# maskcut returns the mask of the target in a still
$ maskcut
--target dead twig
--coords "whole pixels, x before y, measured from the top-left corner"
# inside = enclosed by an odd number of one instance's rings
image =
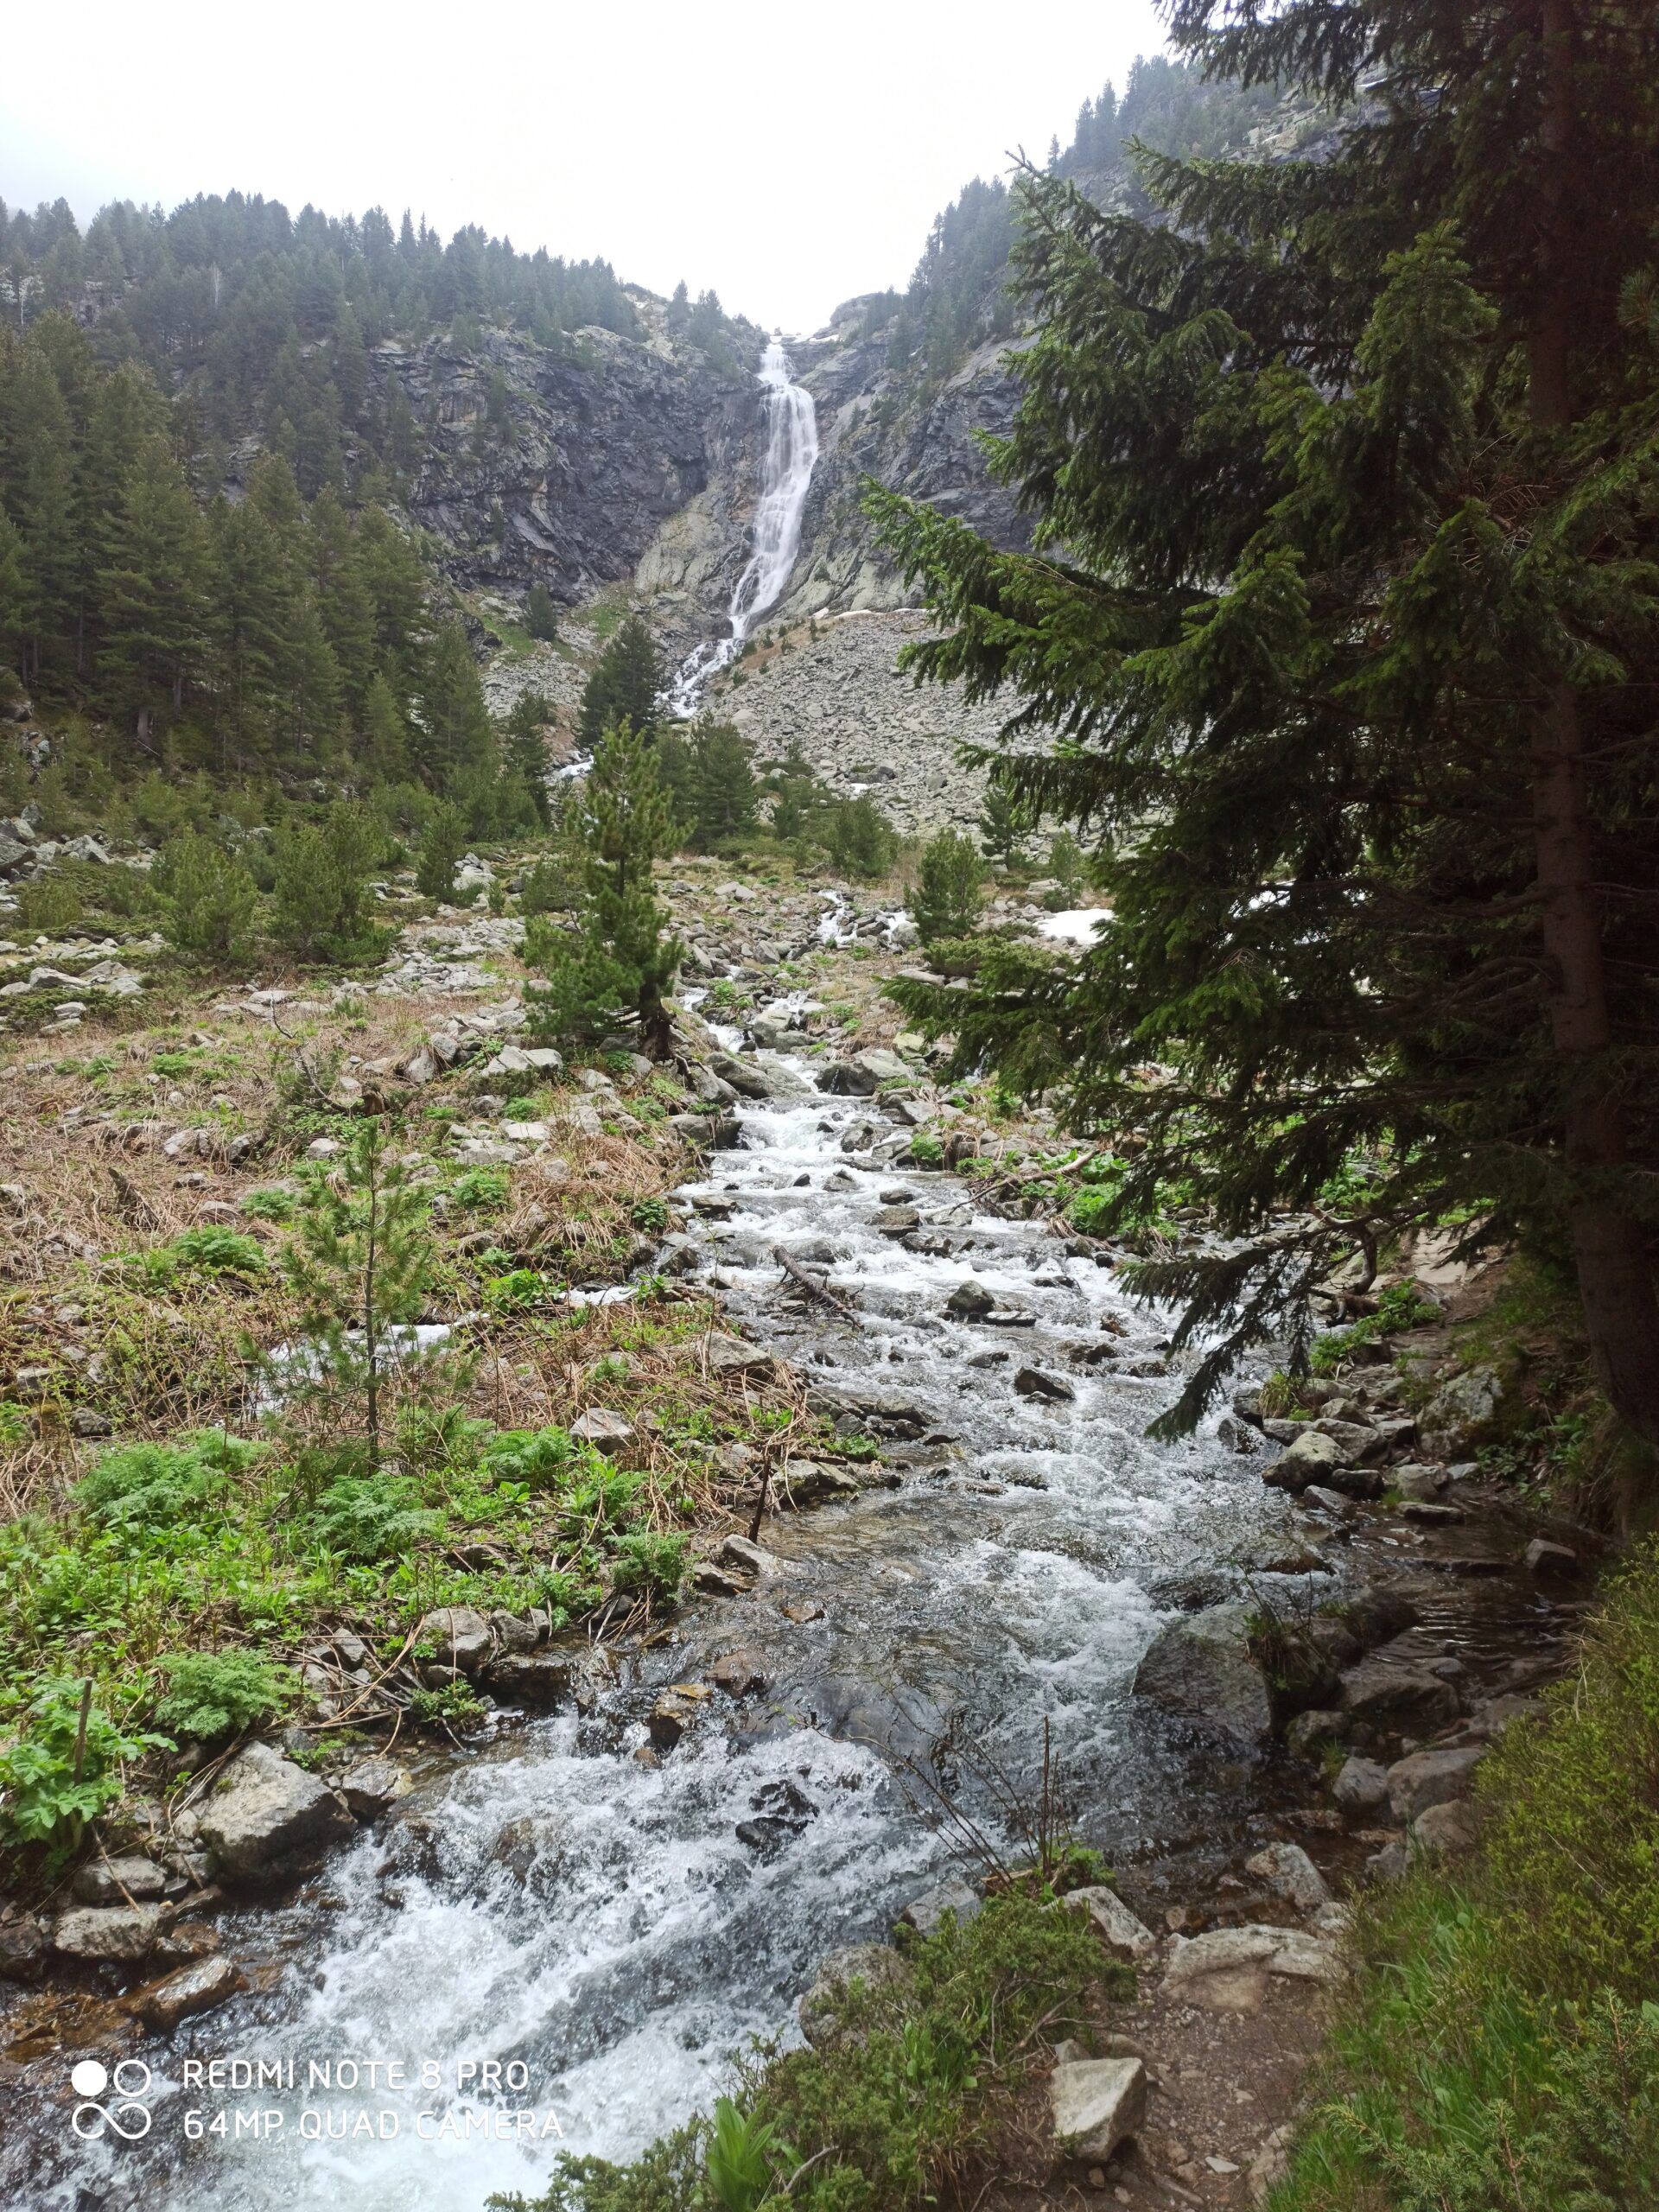
[[[773,1246],[773,1256],[788,1277],[806,1292],[809,1296],[857,1326],[862,1325],[859,1314],[834,1292],[810,1274],[781,1246]]]

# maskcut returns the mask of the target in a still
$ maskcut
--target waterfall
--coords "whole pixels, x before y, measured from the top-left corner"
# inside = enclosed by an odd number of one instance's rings
[[[728,607],[729,636],[699,645],[681,665],[665,695],[672,712],[684,718],[695,714],[707,680],[734,661],[754,625],[780,598],[797,560],[804,505],[819,450],[815,404],[810,393],[791,379],[788,359],[779,338],[766,346],[758,376],[765,391],[767,432],[761,495],[754,518],[752,551],[734,588]]]

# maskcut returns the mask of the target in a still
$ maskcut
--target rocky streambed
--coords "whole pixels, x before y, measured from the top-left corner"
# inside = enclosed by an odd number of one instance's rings
[[[791,1361],[837,1427],[878,1446],[856,1475],[790,1456],[755,1543],[737,1529],[699,1572],[699,1599],[648,1646],[563,1669],[553,1707],[515,1699],[506,1628],[459,1623],[452,1660],[494,1681],[504,1711],[493,1736],[466,1754],[301,1793],[340,1841],[303,1886],[271,1897],[242,1883],[223,1808],[199,1830],[222,1885],[197,1958],[204,2010],[113,2009],[91,1986],[140,1979],[136,1967],[89,1968],[85,2009],[11,2044],[10,2117],[0,2155],[10,2202],[29,2207],[464,2209],[496,2190],[536,2188],[560,2149],[629,2155],[710,2098],[748,2036],[790,2035],[827,1951],[885,1939],[900,1913],[924,1919],[962,1878],[928,1814],[942,1788],[991,1817],[998,1778],[1032,1784],[1046,1725],[1078,1829],[1118,1869],[1128,1911],[1098,1899],[1103,1939],[1143,1969],[1147,2035],[1197,2052],[1210,2022],[1264,2018],[1337,1972],[1332,1892],[1407,1847],[1452,1848],[1471,1768],[1531,1681],[1562,1664],[1573,1606],[1523,1561],[1526,1536],[1443,1471],[1381,1378],[1335,1401],[1281,1460],[1249,1395],[1179,1445],[1151,1444],[1146,1424],[1176,1393],[1161,1322],[1127,1300],[1108,1254],[985,1209],[967,1184],[905,1164],[913,1121],[858,1089],[823,1090],[782,1033],[763,1058],[722,1037],[750,1090],[688,1198],[696,1221],[672,1263],[714,1280],[742,1362]],[[1235,2202],[1272,2147],[1268,2106],[1205,2121],[1218,2148],[1200,2157],[1172,2060],[1135,2126],[1150,2160],[1212,2202]],[[82,2057],[140,2069],[149,2123],[137,2140],[88,2118],[68,2075]],[[1405,1520],[1376,1497],[1402,1461],[1428,1513]],[[1091,2138],[1063,2063],[1054,2089],[1088,2173]],[[135,1897],[77,1909],[178,1910]]]

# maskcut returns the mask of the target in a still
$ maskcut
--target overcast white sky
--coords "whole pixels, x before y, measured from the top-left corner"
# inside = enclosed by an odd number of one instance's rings
[[[1153,0],[830,0],[830,4],[691,3],[431,0],[288,0],[251,8],[232,0],[97,0],[67,10],[19,3],[8,10],[7,66],[0,89],[0,194],[14,207],[64,195],[84,221],[111,197],[172,205],[199,192],[239,188],[335,213],[410,207],[448,236],[464,221],[574,258],[603,254],[622,277],[666,293],[680,276],[760,321],[809,332],[845,296],[907,281],[932,217],[971,175],[1000,174],[1017,145],[1041,159],[1052,132],[1066,143],[1079,101],[1163,41]]]

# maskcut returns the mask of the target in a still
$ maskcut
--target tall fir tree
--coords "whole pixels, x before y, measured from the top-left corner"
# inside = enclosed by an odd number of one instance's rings
[[[620,625],[602,652],[584,687],[578,721],[579,737],[584,750],[594,751],[607,732],[626,721],[636,734],[648,734],[657,728],[664,672],[645,623],[637,615],[631,615]]]
[[[901,985],[903,1003],[957,1032],[959,1065],[987,1055],[1029,1087],[1063,1085],[1079,1127],[1148,1131],[1121,1186],[1124,1214],[1188,1176],[1238,1250],[1141,1270],[1143,1288],[1186,1300],[1179,1341],[1221,1325],[1175,1417],[1192,1420],[1243,1346],[1289,1324],[1306,1350],[1306,1295],[1356,1243],[1472,1217],[1466,1247],[1518,1239],[1575,1278],[1595,1368],[1612,1407],[1649,1446],[1659,1440],[1659,1048],[1650,1013],[1659,972],[1659,850],[1650,702],[1659,692],[1659,527],[1651,435],[1659,385],[1652,314],[1659,151],[1649,8],[1633,0],[1283,0],[1276,7],[1172,0],[1175,41],[1217,74],[1303,88],[1339,109],[1342,130],[1324,162],[1141,162],[1155,220],[1105,213],[1057,179],[1027,177],[1018,270],[1040,334],[1020,360],[1026,395],[996,465],[1038,521],[1031,553],[1001,554],[946,517],[872,493],[883,535],[944,622],[912,662],[982,696],[1012,688],[1010,788],[1092,833],[1116,917],[1098,947],[1067,964],[999,947],[965,998]],[[1336,1180],[1359,1159],[1367,1183],[1357,1223]],[[1154,1053],[1171,1079],[1149,1090],[1136,1071]]]

